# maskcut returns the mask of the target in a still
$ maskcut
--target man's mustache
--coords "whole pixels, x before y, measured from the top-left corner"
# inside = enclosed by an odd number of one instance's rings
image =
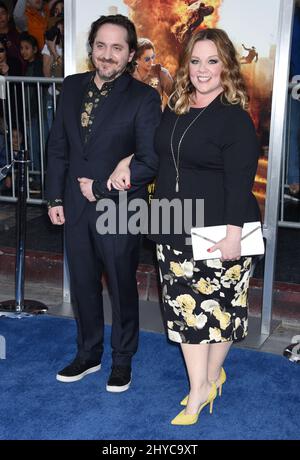
[[[117,62],[112,59],[105,59],[103,58],[98,60],[100,60],[100,62],[112,64],[117,64]]]

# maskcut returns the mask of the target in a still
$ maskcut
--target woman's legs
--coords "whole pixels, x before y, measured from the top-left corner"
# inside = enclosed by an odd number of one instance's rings
[[[211,382],[215,382],[218,388],[219,384],[218,381],[222,367],[231,346],[233,342],[224,342],[226,343],[193,345],[189,344],[181,344],[181,346],[185,361],[188,373],[190,385],[190,390],[186,412],[188,414],[193,414],[197,412],[200,406],[207,398],[211,388]]]
[[[203,344],[199,345],[195,344],[181,344],[181,346],[188,373],[190,384],[190,390],[186,412],[188,414],[196,414],[201,404],[206,401],[211,388],[211,384],[208,380],[208,368],[209,344]]]
[[[228,353],[231,346],[233,342],[225,342],[223,343],[209,344],[208,363],[208,380],[216,382],[217,388],[219,385],[217,381],[220,375],[221,369]]]

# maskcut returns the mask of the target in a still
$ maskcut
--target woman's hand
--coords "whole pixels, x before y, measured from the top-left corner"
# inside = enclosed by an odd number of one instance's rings
[[[113,172],[110,176],[107,182],[107,187],[110,192],[112,188],[112,187],[117,190],[122,191],[130,189],[131,185],[130,184],[130,170],[129,166],[133,155],[131,155],[120,161]]]
[[[230,261],[239,260],[241,256],[241,239],[242,229],[243,228],[231,225],[227,225],[227,233],[225,238],[218,243],[211,247],[207,252],[212,253],[218,249],[221,251],[221,261]]]

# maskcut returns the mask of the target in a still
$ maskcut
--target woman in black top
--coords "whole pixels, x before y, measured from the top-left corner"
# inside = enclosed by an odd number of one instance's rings
[[[175,220],[168,235],[160,232],[150,237],[156,242],[162,289],[165,322],[169,339],[181,344],[190,382],[190,395],[181,402],[186,408],[173,420],[171,424],[187,425],[196,423],[201,410],[209,403],[211,408],[218,388],[220,394],[227,375],[222,366],[232,343],[243,339],[247,335],[248,323],[247,307],[249,279],[252,261],[250,257],[241,257],[241,233],[243,223],[260,220],[260,212],[252,191],[259,154],[258,144],[252,120],[246,111],[248,99],[236,52],[232,43],[224,31],[217,29],[205,29],[193,35],[185,49],[176,78],[175,87],[156,133],[155,142],[160,161],[154,198],[180,199],[204,200],[204,226],[227,225],[227,235],[222,241],[211,248],[210,252],[221,250],[222,258],[194,262],[192,254],[192,249],[187,240],[189,229],[176,235]],[[128,171],[122,167],[110,176],[108,185],[121,188],[122,182],[128,184]]]

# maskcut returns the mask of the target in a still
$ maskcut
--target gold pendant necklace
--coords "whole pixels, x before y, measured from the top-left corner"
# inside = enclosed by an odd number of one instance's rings
[[[175,192],[178,193],[179,191],[179,182],[180,176],[179,172],[180,150],[181,145],[184,138],[187,132],[196,121],[203,113],[207,108],[209,106],[205,106],[201,111],[192,121],[187,127],[180,138],[178,145],[177,152],[177,158],[175,158],[174,148],[173,145],[173,141],[174,135],[180,115],[178,115],[173,128],[171,136],[171,141],[170,143],[172,156],[176,173],[176,179]]]

